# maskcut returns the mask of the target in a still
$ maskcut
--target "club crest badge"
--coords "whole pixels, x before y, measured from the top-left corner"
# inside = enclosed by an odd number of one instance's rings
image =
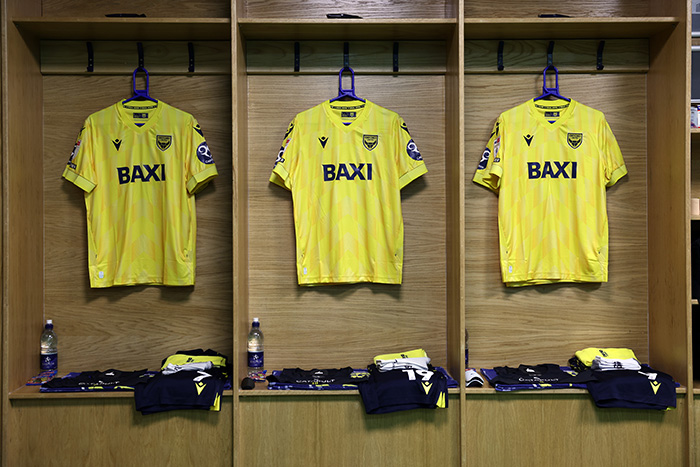
[[[157,146],[161,151],[165,151],[166,150],[171,146],[172,140],[172,136],[170,135],[157,135],[156,138],[156,142]]]
[[[582,133],[568,133],[567,136],[567,142],[571,148],[576,149],[580,147],[582,143],[583,135]]]
[[[363,143],[364,147],[370,151],[374,150],[377,147],[378,143],[378,135],[363,135]]]

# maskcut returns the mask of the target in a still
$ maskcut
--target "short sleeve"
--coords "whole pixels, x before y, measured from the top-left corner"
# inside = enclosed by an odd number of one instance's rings
[[[428,171],[421,154],[412,138],[405,122],[401,117],[398,117],[397,140],[397,162],[399,170],[399,187],[401,189]]]
[[[502,135],[500,130],[503,126],[503,118],[501,114],[495,123],[485,149],[482,155],[473,178],[473,181],[486,187],[497,193],[499,192],[501,179],[503,174],[502,157],[501,151],[502,145]]]
[[[89,194],[96,186],[97,182],[94,164],[93,153],[93,136],[89,117],[85,122],[77,137],[74,147],[63,173],[62,177],[71,182]]]
[[[198,122],[193,118],[189,129],[188,129],[190,141],[187,147],[188,154],[185,154],[185,160],[188,165],[186,168],[187,178],[187,192],[194,194],[202,190],[209,182],[213,178],[218,174],[211,151],[208,146]]]
[[[278,185],[288,190],[292,189],[291,167],[292,167],[295,152],[296,140],[296,134],[295,130],[296,122],[296,117],[289,125],[285,134],[272,171],[269,181]]]
[[[623,158],[621,151],[614,135],[607,121],[603,119],[601,125],[599,138],[602,152],[604,156],[606,187],[610,187],[616,184],[618,180],[628,173]]]

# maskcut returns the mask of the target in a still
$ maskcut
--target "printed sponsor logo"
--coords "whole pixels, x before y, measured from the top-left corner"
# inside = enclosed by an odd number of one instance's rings
[[[356,179],[364,181],[372,181],[372,163],[361,163],[357,165],[353,163],[345,164],[346,163],[341,163],[336,166],[335,164],[322,164],[324,181],[337,181],[343,179],[351,181]]]

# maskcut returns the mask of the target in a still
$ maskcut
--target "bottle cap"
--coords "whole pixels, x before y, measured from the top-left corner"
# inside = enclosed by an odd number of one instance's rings
[[[46,324],[53,324],[52,321],[52,319],[47,319],[46,322]]]

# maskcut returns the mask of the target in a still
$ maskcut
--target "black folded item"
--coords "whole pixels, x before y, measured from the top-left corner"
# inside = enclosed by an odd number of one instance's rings
[[[143,415],[173,410],[193,409],[219,411],[221,398],[227,378],[225,370],[217,367],[204,370],[187,370],[169,374],[158,373],[146,382],[135,387],[135,406]]]
[[[127,391],[134,390],[135,386],[149,379],[154,373],[146,370],[128,371],[123,371],[112,369],[104,371],[95,371],[73,372],[61,378],[55,378],[42,384],[39,392],[70,392],[93,391]]]
[[[597,380],[588,382],[587,387],[597,407],[604,408],[627,408],[665,410],[676,407],[676,383],[670,375],[653,369],[647,365],[642,365],[642,370],[620,370],[596,372]]]
[[[447,378],[442,372],[435,370],[423,370],[401,369],[379,372],[375,364],[371,364],[368,368],[370,374],[369,379],[359,385],[359,389],[367,414],[382,414],[425,407],[429,409],[448,408],[448,397]]]
[[[554,364],[524,365],[522,364],[515,368],[506,366],[493,368],[497,376],[488,380],[493,384],[497,383],[502,384],[557,384],[584,383],[595,380],[596,377],[590,369],[576,374],[567,373],[561,369],[558,365]]]
[[[267,381],[278,383],[310,384],[313,385],[329,385],[356,384],[362,379],[366,379],[364,374],[362,378],[358,378],[357,375],[353,375],[353,370],[350,366],[338,369],[320,369],[304,370],[300,368],[286,368],[267,377]]]

